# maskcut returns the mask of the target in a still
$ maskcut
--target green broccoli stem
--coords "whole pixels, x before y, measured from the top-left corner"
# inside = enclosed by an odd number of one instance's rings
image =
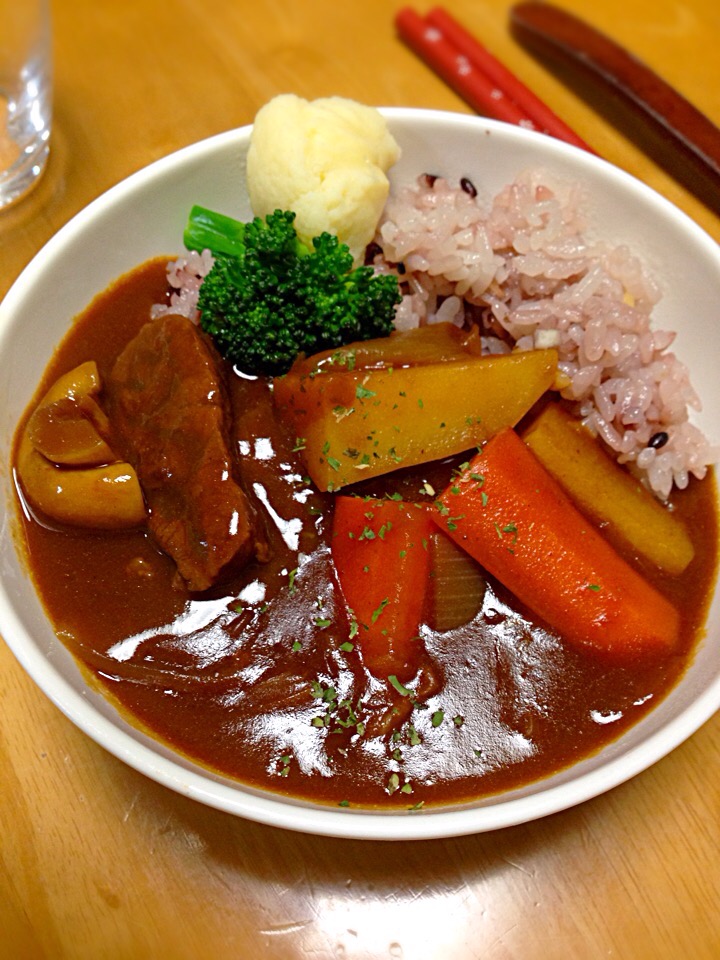
[[[201,252],[207,248],[215,256],[224,254],[240,258],[244,252],[244,244],[245,224],[230,217],[197,205],[193,205],[189,215],[183,238],[186,249]]]

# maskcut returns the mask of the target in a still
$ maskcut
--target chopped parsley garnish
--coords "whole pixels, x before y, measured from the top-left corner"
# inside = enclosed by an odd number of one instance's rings
[[[388,680],[391,685],[399,693],[403,696],[412,696],[412,691],[406,687],[398,680],[397,676],[393,674],[388,676]]]
[[[371,616],[371,622],[374,624],[382,613],[385,608],[389,602],[389,598],[385,597],[380,604],[373,612]]]
[[[318,681],[314,680],[310,682],[312,696],[317,699],[321,699],[327,702],[334,700],[336,696],[336,690],[330,685],[325,687]]]
[[[422,742],[420,737],[414,725],[409,723],[407,726],[407,735],[410,746],[417,746]]]

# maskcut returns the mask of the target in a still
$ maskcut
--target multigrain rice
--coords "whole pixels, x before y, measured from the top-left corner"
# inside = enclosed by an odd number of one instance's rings
[[[535,170],[520,176],[487,201],[466,178],[456,185],[442,178],[425,175],[390,195],[372,247],[371,261],[378,272],[396,272],[404,295],[395,317],[398,330],[443,321],[459,325],[479,323],[486,353],[557,347],[563,383],[561,393],[582,421],[663,500],[674,487],[686,488],[691,474],[701,480],[719,455],[688,417],[701,406],[684,365],[670,349],[676,334],[652,328],[652,311],[661,293],[639,259],[627,247],[592,241],[586,237],[581,187],[557,182]],[[202,254],[192,252],[168,265],[168,280],[173,291],[168,303],[154,307],[154,316],[172,310],[197,320],[197,292],[213,261],[207,250]]]
[[[167,265],[167,278],[171,293],[166,303],[153,305],[151,315],[154,319],[168,313],[179,314],[188,317],[197,323],[199,319],[197,304],[200,286],[212,267],[215,260],[207,249],[202,252],[190,251]]]

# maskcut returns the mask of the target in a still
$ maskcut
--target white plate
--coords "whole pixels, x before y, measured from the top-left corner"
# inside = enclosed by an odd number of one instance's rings
[[[56,639],[15,548],[11,523],[5,523],[0,534],[0,631],[25,670],[70,720],[114,755],[165,786],[207,804],[256,821],[317,834],[354,838],[391,839],[436,838],[481,832],[536,819],[598,795],[647,768],[697,730],[720,707],[720,605],[716,597],[708,616],[708,635],[679,685],[666,700],[617,742],[571,768],[525,788],[464,806],[430,809],[416,813],[368,812],[315,805],[244,787],[184,759],[127,724],[102,697],[88,688],[73,658]],[[680,211],[644,185],[600,159],[539,134],[475,117],[392,107],[384,111],[404,153],[391,178],[405,181],[423,172],[470,178],[483,191],[494,192],[527,167],[542,167],[586,185],[591,232],[641,254],[662,285],[664,296],[655,316],[658,327],[678,330],[675,352],[688,364],[705,408],[695,421],[712,436],[720,419],[720,391],[716,373],[718,306],[720,302],[720,253],[714,241]],[[151,256],[180,253],[188,209],[196,202],[241,218],[251,216],[244,184],[244,164],[250,129],[245,127],[193,145],[149,166],[111,189],[70,221],[29,264],[0,306],[0,353],[2,476],[7,503],[13,498],[9,465],[11,436],[53,351],[74,316],[114,279]]]

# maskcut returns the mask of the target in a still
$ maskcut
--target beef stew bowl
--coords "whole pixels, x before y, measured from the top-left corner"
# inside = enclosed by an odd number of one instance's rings
[[[44,519],[23,494],[23,437],[41,437],[49,399],[78,403],[62,377],[96,358],[109,398],[104,416],[116,417],[143,362],[153,379],[166,352],[175,373],[191,362],[195,342],[173,347],[173,309],[156,317],[166,339],[127,352],[141,334],[154,301],[167,302],[166,264],[181,256],[188,213],[195,204],[244,221],[253,217],[244,181],[251,127],[226,132],[162,159],[114,187],[71,220],[30,262],[0,306],[3,484],[8,516],[0,537],[0,632],[27,674],[72,722],[117,758],[168,788],[212,807],[264,824],[326,836],[394,840],[460,836],[528,822],[595,797],[645,770],[692,735],[720,706],[720,604],[716,591],[717,492],[712,464],[720,414],[716,367],[720,249],[694,222],[649,188],[600,159],[541,135],[480,118],[416,109],[381,110],[403,153],[392,169],[384,270],[398,276],[410,310],[431,303],[450,350],[433,404],[458,395],[470,427],[492,420],[482,398],[502,396],[504,410],[531,379],[543,381],[495,436],[513,437],[509,453],[477,433],[432,462],[398,463],[396,469],[342,487],[343,517],[332,481],[318,485],[313,469],[342,466],[326,450],[309,461],[313,424],[301,433],[294,376],[303,395],[336,375],[301,366],[275,380],[236,375],[228,364],[234,444],[244,458],[240,482],[267,532],[266,554],[220,584],[185,580],[146,530],[85,529]],[[580,332],[582,307],[570,303],[570,320],[535,322],[540,298],[565,309],[569,291],[601,299],[607,285],[614,287],[619,324],[652,302],[651,331],[621,330],[618,365],[637,342],[656,371],[638,392],[650,420],[658,403],[681,364],[689,373],[702,408],[690,398],[691,438],[709,437],[699,460],[654,474],[671,430],[650,426],[622,472],[660,508],[661,520],[635,523],[650,530],[650,554],[677,520],[683,534],[662,560],[640,556],[643,547],[602,546],[585,573],[587,519],[607,482],[591,471],[577,482],[592,501],[546,523],[514,488],[528,449],[542,463],[544,438],[556,463],[572,463],[575,447],[528,421],[549,389],[561,432],[584,421],[623,443],[622,435],[593,419],[603,404],[594,384],[581,395],[572,378],[592,377],[576,356],[599,357],[593,314]],[[390,255],[416,228],[417,210],[451,207],[467,234],[469,202],[493,206],[491,263],[482,302],[468,309],[482,329],[473,342],[451,311],[466,294],[458,284],[423,293],[406,275],[423,270],[411,252]],[[396,591],[414,612],[414,665],[373,663],[369,636],[382,644]],[[351,400],[371,419],[392,371],[400,398],[417,388],[409,373],[429,368],[369,362]],[[553,371],[489,374],[476,390],[462,385],[470,361],[479,362],[480,345],[510,362],[552,354]],[[465,519],[501,501],[510,510],[491,519],[501,550],[489,565],[468,554]],[[536,523],[547,530],[582,524],[582,550],[568,543],[531,556],[522,573],[504,572],[523,554],[523,537]],[[429,402],[417,393],[402,418],[386,403],[375,429],[403,430]],[[587,608],[611,595],[635,631],[615,638],[607,608]],[[622,589],[606,584],[606,548],[632,571]],[[164,443],[157,410],[138,430],[146,452]],[[379,601],[352,589],[369,571],[389,593]],[[183,431],[195,435],[184,400],[173,399]],[[335,402],[329,422],[342,430],[353,419]],[[180,455],[164,449],[166,475],[179,471]],[[519,227],[517,205],[529,196],[534,206]],[[570,251],[575,221],[579,215],[585,240]],[[591,521],[601,542],[612,521]],[[509,225],[524,236],[516,242],[499,236]],[[554,550],[570,550],[560,567],[549,559]],[[617,369],[607,402],[618,404]],[[377,604],[358,627],[363,603]],[[638,281],[638,261],[653,281]],[[149,394],[169,390],[170,375]],[[638,427],[625,409],[627,431]]]

